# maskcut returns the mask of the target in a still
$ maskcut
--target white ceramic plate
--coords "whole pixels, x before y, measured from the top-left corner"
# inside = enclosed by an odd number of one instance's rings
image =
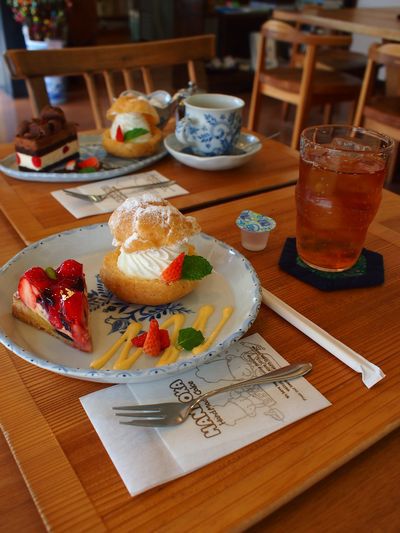
[[[231,169],[241,166],[249,161],[261,148],[261,142],[256,136],[251,134],[241,133],[238,141],[233,150],[239,153],[236,155],[225,155],[208,157],[204,156],[198,156],[190,153],[190,148],[180,143],[174,134],[171,134],[164,139],[164,144],[169,153],[177,160],[186,165],[198,169],[211,171]]]
[[[100,382],[117,383],[153,381],[169,374],[177,374],[207,361],[243,336],[256,318],[261,301],[259,280],[249,261],[233,248],[205,234],[200,234],[193,238],[198,254],[207,258],[214,267],[214,272],[200,282],[196,290],[181,300],[162,306],[136,306],[120,302],[105,289],[98,276],[99,267],[105,253],[111,249],[111,237],[107,223],[79,228],[61,233],[36,242],[21,251],[0,270],[0,341],[10,350],[27,361],[42,368],[70,377]],[[57,266],[66,258],[73,258],[83,263],[89,292],[90,318],[94,349],[93,354],[86,354],[70,347],[54,337],[27,325],[14,318],[11,313],[12,296],[17,287],[20,276],[31,266]],[[234,305],[234,312],[209,351],[196,357],[184,351],[176,363],[154,368],[157,359],[143,354],[129,371],[112,370],[113,359],[101,370],[90,370],[90,362],[104,353],[118,338],[132,320],[143,322],[143,329],[147,330],[149,320],[154,317],[163,320],[168,314],[179,312],[187,314],[185,327],[190,327],[199,307],[207,303],[213,304],[216,308],[208,326],[212,329],[218,321],[222,308],[227,305]]]
[[[137,171],[159,160],[167,154],[165,147],[161,144],[158,150],[154,155],[142,158],[130,159],[117,158],[107,153],[102,146],[101,136],[97,135],[79,135],[80,151],[80,158],[87,158],[93,156],[97,157],[102,162],[105,167],[97,172],[87,173],[65,172],[62,171],[38,172],[19,171],[15,159],[15,152],[0,161],[0,170],[5,174],[14,178],[27,181],[54,182],[86,182],[97,181],[111,178]]]

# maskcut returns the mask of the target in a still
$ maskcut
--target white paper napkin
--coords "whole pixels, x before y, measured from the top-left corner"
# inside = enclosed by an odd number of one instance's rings
[[[91,203],[87,201],[75,198],[65,193],[61,189],[51,193],[54,198],[60,203],[77,219],[98,214],[111,212],[123,202],[126,198],[140,195],[147,191],[132,189],[114,193],[101,202],[97,203]],[[83,185],[76,187],[64,187],[64,189],[73,190],[77,192],[89,194],[99,194],[107,192],[113,187],[120,188],[132,185],[142,185],[151,183],[166,182],[171,181],[155,170],[136,174],[132,174],[112,179],[104,180]],[[168,198],[188,194],[187,190],[176,184],[146,190],[164,198]]]
[[[158,485],[195,470],[310,414],[329,406],[330,402],[303,378],[265,385],[258,385],[214,396],[202,404],[183,424],[166,428],[149,428],[121,425],[113,410],[112,406],[153,403],[164,401],[186,401],[189,396],[196,397],[203,392],[220,387],[232,382],[245,380],[288,364],[260,335],[255,334],[239,341],[218,357],[179,376],[170,376],[156,382],[114,386],[83,397],[81,402],[109,455],[131,495],[136,495]]]

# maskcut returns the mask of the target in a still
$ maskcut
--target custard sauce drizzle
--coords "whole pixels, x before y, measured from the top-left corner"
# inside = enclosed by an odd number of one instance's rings
[[[200,345],[193,348],[192,352],[194,355],[198,355],[207,349],[213,343],[220,332],[222,328],[233,313],[233,306],[228,306],[222,309],[222,317],[208,338]]]
[[[129,353],[132,347],[132,339],[137,336],[141,329],[141,324],[134,322],[128,326],[124,334],[101,356],[97,359],[91,362],[90,367],[96,369],[102,368],[114,355],[121,346],[124,345],[120,354],[113,366],[113,369],[122,370],[127,370],[132,366],[143,352],[143,348],[137,348],[130,356]],[[176,346],[178,338],[179,332],[183,327],[186,318],[183,314],[179,313],[169,316],[160,326],[161,329],[166,329],[173,325],[172,333],[170,335],[170,346],[166,348],[158,361],[156,366],[161,366],[175,362],[178,358],[182,348]],[[212,345],[221,330],[232,314],[234,309],[231,305],[222,309],[222,317],[208,337],[203,343],[192,350],[193,355],[200,354]],[[213,315],[215,308],[211,305],[204,305],[199,309],[195,320],[192,327],[200,331],[205,335],[206,328],[209,318]]]

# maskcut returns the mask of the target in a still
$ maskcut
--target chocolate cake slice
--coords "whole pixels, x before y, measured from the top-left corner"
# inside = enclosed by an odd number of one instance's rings
[[[15,138],[15,147],[17,164],[20,170],[37,172],[48,171],[68,161],[79,157],[79,148],[76,125],[67,121],[63,112],[59,107],[46,106],[41,112],[39,118],[34,118],[29,121],[23,121]]]

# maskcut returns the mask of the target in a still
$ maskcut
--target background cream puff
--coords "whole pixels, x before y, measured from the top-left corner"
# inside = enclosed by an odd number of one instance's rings
[[[157,111],[147,100],[128,95],[121,96],[115,101],[107,112],[106,118],[112,122],[111,128],[105,130],[103,134],[103,145],[106,151],[115,156],[125,158],[133,158],[142,157],[154,154],[157,150],[162,138],[161,130],[157,126],[160,121]]]

